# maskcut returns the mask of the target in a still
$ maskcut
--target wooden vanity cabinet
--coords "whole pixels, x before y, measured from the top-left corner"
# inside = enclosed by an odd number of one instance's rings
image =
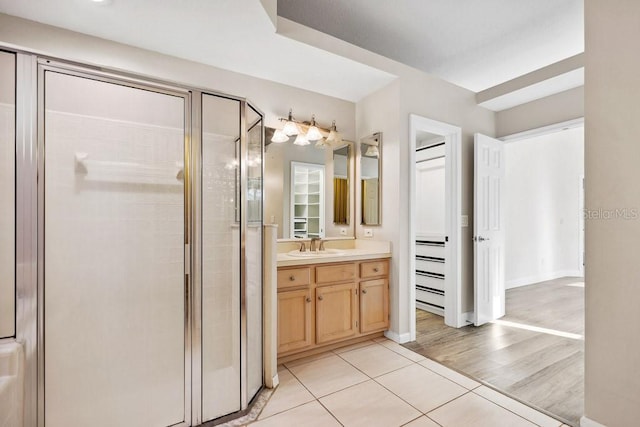
[[[288,356],[339,342],[344,342],[388,329],[389,323],[389,259],[384,259],[285,267],[278,267],[278,356]]]
[[[316,289],[316,343],[321,344],[355,336],[357,332],[357,288],[356,283],[346,283],[333,285],[319,286]]]
[[[294,350],[303,350],[314,345],[313,328],[313,291],[309,286],[303,289],[278,292],[278,353],[283,353],[290,352]]]

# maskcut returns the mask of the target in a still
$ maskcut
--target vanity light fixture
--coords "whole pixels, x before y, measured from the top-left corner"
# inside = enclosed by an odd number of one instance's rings
[[[287,118],[279,118],[284,124],[282,130],[276,129],[270,142],[281,143],[289,141],[293,136],[297,136],[294,142],[297,145],[308,145],[312,142],[316,142],[315,146],[318,148],[325,148],[342,142],[342,135],[337,131],[334,120],[330,129],[323,128],[317,125],[315,119],[315,115],[312,115],[311,121],[300,121],[295,119],[290,108]]]
[[[310,143],[307,138],[304,134],[300,133],[296,138],[294,142],[295,145],[303,146],[307,145],[311,144]]]
[[[271,142],[278,143],[283,143],[289,141],[289,135],[288,137],[284,131],[285,130],[276,129],[274,132],[272,139],[271,137]]]
[[[282,130],[282,131],[285,135],[290,137],[291,136],[297,135],[299,134],[299,130],[297,125],[293,118],[292,113],[292,108],[291,110],[290,108],[288,117],[284,126]],[[281,118],[280,120],[285,120]]]
[[[335,120],[332,123],[328,137],[326,138],[326,142],[332,144],[339,144],[342,142],[342,138],[341,134],[337,131]]]
[[[373,145],[369,145],[365,153],[365,156],[372,157],[377,157],[379,156],[379,152],[378,147]]]
[[[323,136],[320,132],[317,126],[316,127],[315,115],[312,115],[310,126],[307,132],[306,137],[308,141],[315,141],[322,140]]]

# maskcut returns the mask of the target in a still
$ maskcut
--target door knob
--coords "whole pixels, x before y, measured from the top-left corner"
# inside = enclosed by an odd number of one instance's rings
[[[311,302],[311,298],[310,297],[306,297],[306,301],[307,303]]]
[[[481,236],[478,236],[474,238],[474,241],[482,242],[483,241],[487,241],[491,239],[489,238],[485,238]]]
[[[321,294],[319,297],[318,295],[318,300],[322,301],[323,300],[323,296]]]
[[[295,281],[295,276],[293,275],[289,277],[290,282],[291,281]]]
[[[365,290],[364,288],[362,291],[363,294],[366,294],[367,292],[366,288]]]

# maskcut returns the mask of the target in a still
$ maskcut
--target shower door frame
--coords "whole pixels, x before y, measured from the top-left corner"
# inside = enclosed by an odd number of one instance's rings
[[[253,396],[247,396],[246,384],[247,366],[246,258],[245,245],[247,226],[247,127],[246,112],[248,105],[262,118],[261,155],[264,160],[264,113],[246,99],[212,90],[196,88],[120,71],[109,71],[102,68],[45,56],[36,53],[0,45],[2,49],[16,54],[16,264],[16,339],[25,345],[24,422],[25,427],[45,427],[44,362],[44,184],[44,73],[49,71],[181,97],[185,101],[184,124],[184,180],[185,244],[184,248],[185,358],[184,421],[173,426],[195,426],[203,423],[202,416],[202,241],[201,188],[202,108],[202,95],[207,94],[235,100],[240,102],[240,257],[240,365],[241,369],[240,414],[246,411],[253,397],[258,396],[261,389]],[[261,206],[261,227],[264,222],[264,195]],[[262,356],[262,379],[264,388],[264,350]],[[264,162],[262,162],[262,179],[264,183]],[[262,288],[265,274],[261,270]]]
[[[190,144],[192,128],[191,123],[191,93],[185,89],[121,76],[116,74],[93,70],[84,66],[80,66],[43,58],[37,58],[37,131],[38,205],[37,210],[38,226],[38,346],[38,427],[45,427],[45,368],[44,301],[45,226],[45,191],[46,183],[44,179],[46,163],[45,150],[45,72],[55,72],[70,76],[92,80],[182,98],[184,102],[184,141],[183,150],[184,172],[183,204],[184,212],[184,261],[183,265],[184,311],[184,421],[166,427],[187,427],[191,425],[191,394],[192,390],[191,359],[191,342],[192,320],[190,298],[192,284],[190,270],[191,258],[189,248],[192,236],[191,227],[191,193]]]

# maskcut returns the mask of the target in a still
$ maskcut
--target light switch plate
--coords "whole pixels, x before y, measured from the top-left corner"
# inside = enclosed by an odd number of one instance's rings
[[[468,215],[462,215],[461,218],[461,227],[468,227],[469,225],[469,219]]]
[[[365,228],[364,231],[364,236],[367,237],[373,237],[373,229],[367,228]]]

